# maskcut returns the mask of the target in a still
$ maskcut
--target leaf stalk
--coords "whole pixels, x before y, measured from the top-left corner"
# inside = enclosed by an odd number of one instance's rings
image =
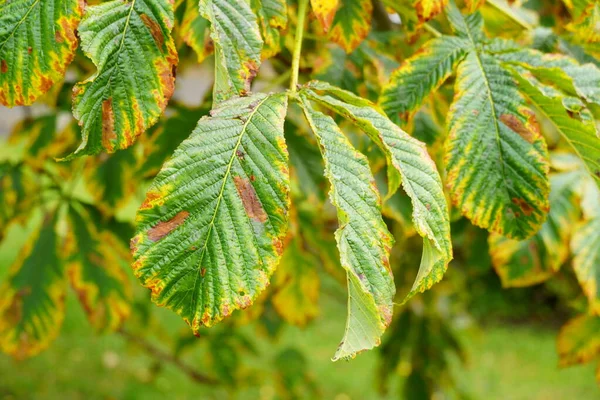
[[[300,0],[298,10],[298,18],[295,35],[295,42],[292,61],[292,72],[290,82],[290,92],[295,93],[297,89],[299,70],[300,59],[302,46],[306,13],[308,4],[308,0]]]

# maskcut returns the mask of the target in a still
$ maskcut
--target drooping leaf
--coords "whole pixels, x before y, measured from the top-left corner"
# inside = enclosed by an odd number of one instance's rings
[[[301,237],[296,236],[285,250],[273,278],[273,289],[275,293],[272,299],[273,305],[281,317],[289,323],[298,326],[303,326],[318,315],[319,311],[318,301],[319,297],[319,278],[316,268],[318,261],[314,255],[303,249]]]
[[[367,36],[371,28],[371,19],[373,7],[370,0],[340,0],[340,5],[334,17],[329,36],[332,41],[338,44],[348,53],[352,52]]]
[[[413,222],[418,233],[424,238],[423,255],[418,275],[410,292],[406,297],[405,301],[417,293],[427,290],[435,283],[440,281],[452,257],[448,209],[442,187],[441,179],[434,163],[431,159],[424,144],[411,137],[392,122],[371,102],[322,82],[312,81],[304,90],[308,98],[318,102],[343,116],[363,130],[385,153],[388,164],[388,178],[389,188],[388,197],[396,191],[401,183],[405,191],[411,199],[413,208]]]
[[[583,162],[589,174],[600,187],[600,139],[593,118],[581,118],[577,111],[585,112],[587,111],[581,102],[577,106],[578,110],[567,106],[568,98],[557,91],[549,90],[543,91],[535,85],[534,80],[513,70],[513,75],[519,85],[519,89],[554,126],[562,135]]]
[[[116,151],[131,146],[138,136],[155,123],[161,115],[174,91],[174,73],[178,58],[171,34],[173,23],[173,4],[166,0],[135,0],[128,3],[121,0],[113,0],[99,5],[88,7],[78,30],[82,49],[98,69],[92,76],[76,85],[73,92],[73,113],[82,128],[82,143],[70,157]]]
[[[561,366],[566,366],[588,362],[600,353],[600,317],[589,315],[581,315],[569,321],[569,322],[562,327],[557,339],[557,343]]]
[[[528,239],[521,241],[506,238],[493,232],[489,237],[490,251],[494,267],[500,278],[504,287],[519,287],[532,285],[544,281],[558,271],[569,255],[570,251],[569,242],[579,215],[577,204],[577,195],[572,182],[578,180],[577,174],[567,172],[551,176],[550,211],[546,221],[535,235]]]
[[[102,228],[102,222],[98,217],[79,204],[74,204],[69,209],[68,215],[70,228],[69,233],[69,240],[72,250],[68,260],[67,272],[71,285],[75,291],[92,326],[98,331],[114,331],[120,327],[129,314],[131,297],[128,279],[123,270],[123,265],[127,265],[129,255],[127,250],[119,240],[109,231]]]
[[[210,24],[207,19],[200,15],[198,4],[198,0],[186,0],[184,13],[183,15],[179,33],[185,43],[193,49],[197,56],[198,63],[200,63],[214,52],[214,46],[212,40],[210,37]]]
[[[455,97],[448,116],[449,137],[447,143],[447,182],[453,202],[474,224],[513,239],[523,239],[535,233],[543,223],[548,209],[548,197],[549,191],[547,149],[532,111],[528,109],[511,76],[493,56],[481,50],[482,24],[477,13],[464,17],[456,10],[448,12],[449,18],[460,35],[471,40],[471,48],[463,61],[459,64],[455,89]]]
[[[55,231],[56,215],[46,217],[42,226],[37,234],[31,237],[12,266],[8,277],[0,289],[2,294],[0,301],[0,348],[5,352],[19,359],[33,356],[47,347],[58,335],[64,316],[64,298],[66,294],[65,276],[58,252],[59,238]]]
[[[73,60],[78,43],[75,32],[83,13],[84,2],[77,0],[2,0],[0,4],[0,104],[11,107],[17,105],[30,105],[53,86],[57,82],[63,78],[67,67]]]
[[[408,59],[391,75],[389,83],[384,88],[380,100],[380,104],[389,117],[396,123],[407,120],[408,116],[420,106],[427,95],[434,91],[450,76],[457,62],[463,58],[469,43],[463,38],[443,36],[427,42],[418,52]]]
[[[233,96],[244,95],[250,91],[250,84],[258,71],[261,61],[261,53],[263,44],[257,19],[250,5],[250,0],[200,0],[200,13],[210,22],[211,30],[211,37],[214,43],[216,76],[213,92],[214,101],[217,104]]]
[[[307,99],[302,97],[301,104],[310,126],[318,139],[325,163],[325,174],[331,183],[330,196],[331,201],[338,211],[339,228],[335,233],[341,260],[342,267],[346,270],[349,294],[347,323],[344,336],[332,360],[353,358],[359,352],[370,349],[380,344],[381,336],[391,321],[393,313],[393,300],[395,288],[389,262],[389,253],[393,244],[393,239],[381,217],[381,203],[367,159],[354,148],[339,129],[332,118],[312,109]]]
[[[266,286],[283,250],[283,240],[286,234],[289,202],[289,183],[286,148],[283,136],[283,121],[286,112],[287,98],[285,94],[272,95],[256,94],[249,97],[231,99],[211,112],[211,117],[203,117],[189,138],[180,145],[170,160],[166,162],[151,186],[137,215],[137,232],[131,243],[134,259],[134,272],[144,286],[151,289],[153,302],[177,312],[197,333],[201,325],[210,326],[231,314],[234,310],[248,307]]]
[[[281,50],[280,41],[280,32],[287,27],[287,5],[285,0],[251,0],[252,9],[258,17],[258,20],[264,44],[262,52],[262,58],[267,59],[277,54]]]
[[[328,32],[330,28],[339,5],[340,0],[311,0],[311,6],[312,10],[324,31]]]

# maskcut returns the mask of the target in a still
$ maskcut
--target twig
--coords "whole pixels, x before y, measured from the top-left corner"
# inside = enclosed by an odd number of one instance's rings
[[[117,332],[121,335],[128,341],[136,344],[148,353],[155,358],[172,364],[178,368],[194,381],[201,384],[212,385],[217,385],[221,383],[216,379],[205,375],[199,372],[173,355],[159,348],[142,338],[132,334],[123,328],[122,328]]]

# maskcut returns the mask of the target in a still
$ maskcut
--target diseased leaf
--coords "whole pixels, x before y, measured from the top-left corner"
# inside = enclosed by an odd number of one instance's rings
[[[212,40],[210,37],[210,24],[207,19],[200,15],[198,4],[198,0],[186,0],[185,9],[182,20],[179,33],[185,43],[195,51],[198,63],[202,63],[206,58],[214,52],[214,46]]]
[[[272,299],[273,305],[281,317],[289,323],[298,326],[303,326],[318,315],[319,311],[318,303],[319,295],[319,278],[316,268],[318,261],[314,255],[301,248],[302,244],[301,237],[296,236],[285,250],[273,278],[273,288],[275,292]]]
[[[17,105],[30,105],[51,88],[57,81],[61,80],[74,57],[78,42],[75,32],[82,16],[85,2],[77,0],[1,0],[0,5],[0,104],[11,107]]]
[[[312,109],[307,99],[302,97],[301,104],[312,131],[317,136],[325,164],[325,174],[331,184],[330,198],[338,213],[339,227],[335,234],[342,266],[347,273],[349,295],[348,304],[348,316],[344,336],[332,360],[353,358],[359,352],[370,349],[380,344],[381,336],[391,321],[393,313],[393,299],[395,292],[393,277],[389,264],[389,254],[394,241],[381,216],[381,203],[367,159],[354,148],[338,128],[332,118]]]
[[[0,298],[0,348],[5,352],[19,359],[30,357],[35,355],[47,347],[58,335],[64,316],[64,299],[66,294],[65,275],[58,253],[59,239],[55,231],[56,215],[46,217],[38,233],[32,237],[22,250],[0,290],[2,294]]]
[[[249,97],[231,99],[211,112],[211,117],[203,117],[189,138],[180,145],[170,160],[166,162],[151,186],[137,215],[137,232],[131,243],[134,259],[134,272],[144,286],[151,289],[153,302],[177,312],[197,334],[201,325],[210,326],[231,314],[234,310],[248,307],[265,288],[281,256],[288,223],[289,194],[288,157],[283,135],[283,125],[287,104],[286,94],[270,95],[256,94]]]
[[[130,146],[139,135],[155,123],[161,115],[174,91],[175,69],[178,59],[171,31],[173,24],[173,4],[166,0],[134,0],[128,3],[121,0],[114,0],[87,8],[78,31],[82,49],[98,68],[95,74],[76,85],[73,91],[73,113],[82,128],[82,142],[78,148],[68,159],[76,156],[95,154],[105,151],[110,153]]]
[[[389,188],[388,197],[396,191],[401,182],[405,191],[411,199],[413,207],[413,219],[417,232],[424,238],[423,255],[418,275],[412,288],[405,301],[417,293],[425,291],[441,279],[452,257],[448,211],[440,177],[435,165],[428,154],[424,144],[411,137],[391,121],[369,101],[322,82],[312,81],[304,90],[308,98],[318,102],[343,116],[363,130],[385,153],[388,164],[388,180]]]
[[[562,135],[583,162],[588,172],[600,188],[600,142],[595,123],[592,117],[586,118],[577,114],[588,112],[581,102],[578,106],[579,110],[573,108],[567,103],[569,98],[554,90],[541,90],[536,84],[535,80],[513,70],[513,75],[519,85],[519,89],[554,126]]]
[[[329,35],[331,40],[339,45],[348,53],[352,52],[367,36],[371,28],[371,16],[373,8],[371,0],[340,0],[340,5],[335,15]]]
[[[420,22],[426,22],[430,20],[442,12],[442,11],[446,6],[449,0],[416,0],[414,4],[418,17]]]
[[[581,315],[569,321],[569,322],[562,327],[557,340],[558,351],[560,359],[560,365],[564,367],[575,364],[585,363],[596,357],[600,352],[600,317],[588,315]]]
[[[334,19],[334,17],[339,6],[340,0],[311,0],[311,7],[313,12],[320,23],[324,31],[328,32]]]
[[[257,73],[261,62],[261,53],[263,45],[257,18],[250,6],[250,0],[200,0],[200,13],[211,23],[211,36],[215,47],[216,78],[213,93],[215,105],[233,96],[244,95],[250,91],[250,84]]]
[[[284,30],[287,26],[287,5],[285,0],[251,0],[252,9],[258,17],[258,20],[264,44],[262,55],[263,59],[269,58],[277,54],[281,50],[280,41],[280,31]]]
[[[519,287],[533,285],[544,281],[556,273],[569,256],[569,242],[579,215],[577,204],[578,199],[572,183],[578,179],[577,174],[569,173],[562,173],[551,177],[550,210],[546,221],[535,235],[528,239],[521,241],[509,239],[495,233],[491,234],[489,238],[490,249],[493,265],[501,280],[504,287]]]
[[[528,109],[509,72],[502,68],[497,59],[480,49],[481,23],[477,21],[476,14],[463,18],[457,10],[450,7],[449,17],[459,34],[471,40],[471,49],[458,68],[454,100],[448,116],[449,137],[447,143],[447,182],[453,202],[474,224],[513,239],[524,239],[535,233],[541,226],[548,210],[549,183],[547,177],[549,166],[547,149],[532,111]]]
[[[391,75],[389,83],[385,86],[379,101],[382,107],[389,117],[396,123],[405,122],[411,113],[417,110],[427,96],[438,88],[451,74],[457,62],[463,58],[469,46],[469,42],[463,38],[443,36],[427,42],[420,50],[407,60]]]
[[[69,241],[73,248],[69,257],[67,271],[70,282],[77,295],[92,326],[98,331],[114,331],[119,328],[130,313],[130,306],[131,296],[128,279],[123,270],[123,264],[127,264],[129,254],[120,241],[109,231],[102,228],[102,221],[79,204],[74,204],[69,209],[68,218],[70,226]]]

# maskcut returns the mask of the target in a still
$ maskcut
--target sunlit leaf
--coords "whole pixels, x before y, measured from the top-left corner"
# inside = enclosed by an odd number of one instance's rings
[[[261,55],[263,44],[257,18],[250,6],[250,0],[200,0],[200,12],[211,24],[211,37],[213,41],[215,50],[216,78],[213,93],[214,100],[217,104],[235,95],[244,95],[250,91],[250,84],[257,73],[261,62]]]
[[[131,243],[134,256],[134,272],[144,286],[151,289],[153,302],[179,313],[196,334],[202,325],[210,326],[231,314],[234,310],[248,307],[266,287],[283,251],[283,240],[286,234],[289,196],[288,158],[283,136],[283,121],[286,112],[287,98],[285,94],[272,95],[256,94],[250,97],[236,98],[211,111],[211,116],[202,118],[189,138],[180,145],[170,160],[166,162],[151,186],[137,215],[137,232]]]
[[[113,0],[99,5],[88,7],[78,30],[82,50],[95,64],[97,71],[90,77],[75,86],[73,97],[73,113],[82,128],[82,143],[70,157],[103,152],[113,152],[130,146],[138,136],[155,123],[161,115],[174,91],[174,74],[178,59],[171,31],[173,24],[173,4],[166,0],[136,0],[126,3],[120,0]]]
[[[317,137],[325,163],[325,174],[331,184],[330,195],[331,202],[337,209],[340,228],[335,233],[340,255],[342,267],[346,270],[349,294],[348,305],[348,316],[344,336],[332,360],[352,358],[359,352],[370,349],[380,344],[381,336],[391,321],[395,288],[389,262],[389,253],[393,244],[393,239],[381,217],[381,203],[367,159],[354,148],[339,129],[332,118],[312,109],[307,99],[302,97],[302,106],[311,129]]]
[[[546,221],[535,235],[528,239],[521,241],[506,238],[498,234],[492,233],[489,238],[492,261],[504,287],[517,287],[533,285],[542,282],[557,272],[568,257],[570,252],[569,242],[579,215],[577,204],[577,195],[572,183],[580,177],[575,173],[563,173],[551,177],[550,210]]]
[[[320,23],[324,31],[328,32],[334,19],[334,17],[339,6],[340,1],[343,2],[343,0],[311,0],[311,7],[313,12]]]
[[[588,315],[581,315],[569,321],[569,322],[562,327],[557,339],[558,351],[560,359],[560,365],[565,366],[587,362],[596,357],[600,352],[600,317]]]
[[[330,31],[330,39],[339,45],[348,53],[355,49],[367,36],[371,28],[372,5],[371,0],[340,0],[340,5],[335,15]]]
[[[431,159],[424,144],[411,137],[392,122],[371,102],[322,82],[311,82],[305,90],[307,97],[333,110],[343,116],[363,130],[385,153],[388,164],[389,195],[393,194],[402,182],[403,189],[411,199],[413,207],[413,222],[418,233],[424,238],[423,255],[418,275],[410,292],[406,297],[405,301],[417,293],[425,291],[441,279],[452,257],[448,209],[442,187],[441,179],[434,163]]]
[[[47,347],[58,335],[64,316],[64,300],[66,293],[65,277],[64,268],[60,260],[59,251],[59,238],[55,231],[56,215],[46,217],[38,233],[31,237],[12,266],[8,277],[0,289],[2,295],[0,299],[0,348],[5,352],[17,358],[25,358],[35,355]]]
[[[442,11],[447,4],[449,0],[416,0],[414,4],[418,17],[420,22],[425,22],[430,20],[442,12]]]
[[[63,78],[67,67],[73,60],[78,43],[77,37],[75,32],[82,16],[85,3],[78,0],[1,0],[0,5],[0,104],[8,106],[31,104],[50,89],[54,84]]]

